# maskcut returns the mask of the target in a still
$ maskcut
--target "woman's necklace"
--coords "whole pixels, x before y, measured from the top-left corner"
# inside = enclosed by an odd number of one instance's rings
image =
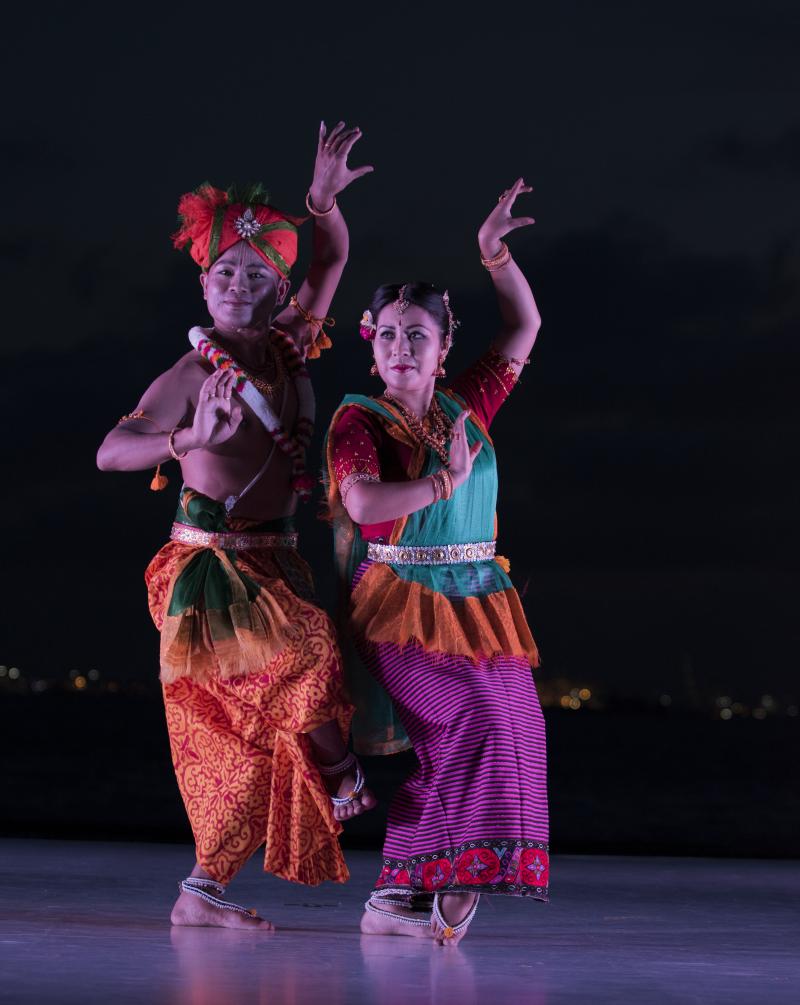
[[[276,394],[284,385],[286,378],[286,370],[281,352],[276,352],[270,339],[268,344],[271,359],[275,372],[274,380],[270,381],[256,375],[241,364],[228,349],[208,338],[212,347],[221,351],[231,358],[236,366],[250,383],[254,385],[259,392],[266,397]],[[215,335],[219,334],[214,330]]]
[[[447,444],[451,436],[453,424],[441,408],[434,395],[427,413],[421,420],[400,401],[389,392],[385,391],[382,396],[386,400],[392,404],[399,410],[406,422],[410,431],[418,441],[424,444],[435,452],[445,466],[449,463]]]

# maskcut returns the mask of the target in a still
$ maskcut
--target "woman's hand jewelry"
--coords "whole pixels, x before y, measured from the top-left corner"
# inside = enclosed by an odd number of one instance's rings
[[[525,184],[524,179],[519,177],[512,187],[504,191],[500,196],[497,203],[481,226],[478,237],[482,264],[490,271],[497,271],[505,266],[511,259],[511,253],[502,238],[515,229],[534,224],[534,219],[530,217],[513,218],[511,213],[515,200],[520,194],[532,192],[532,187]]]

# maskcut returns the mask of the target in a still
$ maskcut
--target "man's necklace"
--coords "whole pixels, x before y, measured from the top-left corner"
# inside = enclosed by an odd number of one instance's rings
[[[444,465],[449,464],[449,454],[446,446],[452,433],[453,423],[440,407],[434,395],[427,413],[421,420],[400,401],[389,392],[385,391],[382,397],[393,405],[400,411],[408,426],[409,430],[416,439],[431,449],[437,454]]]
[[[208,339],[212,346],[229,356],[236,366],[250,383],[263,395],[267,397],[274,395],[283,388],[286,378],[286,370],[281,353],[274,350],[271,337],[268,343],[271,360],[275,370],[275,376],[273,381],[269,381],[255,374],[242,365],[240,361],[226,348],[212,339]],[[215,329],[214,335],[218,335]]]

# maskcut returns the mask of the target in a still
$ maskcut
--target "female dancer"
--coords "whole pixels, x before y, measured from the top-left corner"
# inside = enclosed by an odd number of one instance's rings
[[[531,190],[520,177],[502,196],[479,230],[480,259],[494,281],[503,328],[488,351],[447,389],[436,387],[457,326],[446,294],[425,283],[381,286],[362,320],[361,335],[373,342],[373,371],[386,386],[378,398],[348,394],[332,419],[327,446],[329,497],[341,570],[351,588],[349,625],[358,655],[349,683],[358,711],[354,725],[358,751],[389,754],[412,744],[420,764],[399,790],[390,809],[383,867],[362,919],[363,932],[431,936],[439,944],[457,945],[474,915],[480,894],[526,895],[547,901],[548,851],[544,725],[531,673],[539,658],[505,560],[495,555],[497,472],[489,426],[524,367],[541,323],[529,284],[500,238],[534,220],[510,215],[517,196]]]

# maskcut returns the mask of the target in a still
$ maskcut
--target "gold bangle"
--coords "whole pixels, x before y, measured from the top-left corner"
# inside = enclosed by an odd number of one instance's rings
[[[496,256],[487,259],[481,256],[481,264],[490,272],[499,270],[507,264],[511,258],[511,254],[509,249],[505,242],[501,241],[501,251]]]
[[[445,484],[445,490],[442,497],[445,501],[451,498],[453,494],[454,488],[452,474],[448,468],[443,468],[440,473]]]
[[[175,449],[174,442],[174,437],[177,431],[185,427],[181,427],[175,426],[170,432],[168,438],[168,449],[171,456],[174,460],[179,460],[188,456],[189,451],[187,451],[182,454],[178,454]]]
[[[310,214],[316,217],[325,217],[331,214],[337,206],[336,198],[334,197],[332,206],[327,211],[321,211],[315,208],[311,202],[310,189],[306,196],[305,204]]]
[[[438,472],[434,472],[429,476],[433,489],[434,498],[433,499],[433,503],[437,503],[442,498],[442,487],[438,476]]]

